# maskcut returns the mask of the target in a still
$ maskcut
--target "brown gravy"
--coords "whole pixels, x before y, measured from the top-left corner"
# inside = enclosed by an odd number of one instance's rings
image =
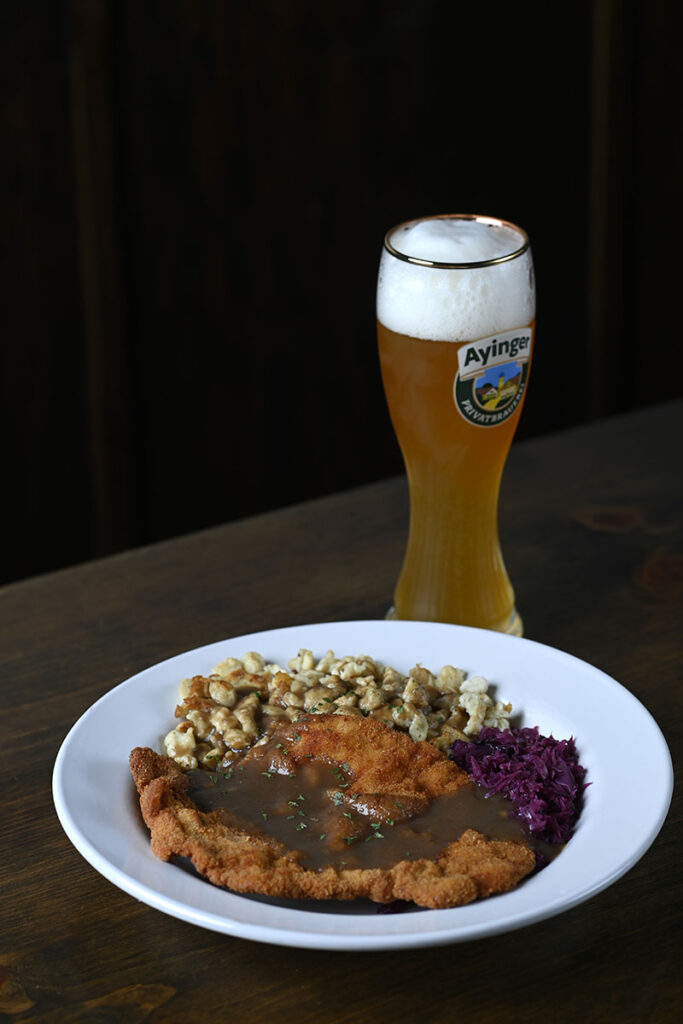
[[[258,754],[223,772],[196,770],[187,773],[189,784],[188,794],[200,811],[214,811],[231,823],[265,839],[273,838],[298,855],[301,865],[316,870],[329,866],[340,868],[387,868],[399,861],[438,857],[448,844],[459,838],[466,829],[473,829],[491,839],[524,842],[547,860],[555,856],[560,849],[533,842],[525,826],[512,816],[512,802],[495,794],[486,797],[485,791],[471,781],[458,791],[430,800],[357,792],[347,765],[314,760],[295,766],[269,742],[258,748]]]

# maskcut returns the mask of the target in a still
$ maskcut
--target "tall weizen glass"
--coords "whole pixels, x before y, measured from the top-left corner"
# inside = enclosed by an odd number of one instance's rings
[[[522,623],[500,549],[498,533],[498,497],[503,468],[524,402],[534,341],[535,291],[532,257],[527,234],[514,224],[494,218],[470,215],[449,215],[409,221],[390,230],[385,237],[379,272],[377,296],[378,345],[384,388],[393,426],[403,454],[410,490],[410,526],[406,552],[389,617],[457,623],[522,635]]]

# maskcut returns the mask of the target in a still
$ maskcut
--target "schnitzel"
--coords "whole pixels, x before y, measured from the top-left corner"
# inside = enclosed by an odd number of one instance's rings
[[[366,898],[383,903],[399,899],[434,908],[457,906],[512,888],[535,867],[535,858],[519,823],[511,820],[502,801],[486,800],[467,774],[428,742],[416,742],[376,720],[334,715],[311,715],[280,726],[265,743],[254,746],[237,766],[222,774],[198,770],[182,771],[172,759],[141,747],[131,753],[130,762],[154,853],[164,860],[184,856],[211,882],[238,892],[259,893],[281,898],[342,899]]]
[[[535,868],[535,857],[521,824],[510,817],[508,804],[500,798],[486,798],[469,776],[429,742],[416,741],[375,719],[315,713],[278,726],[265,742],[253,746],[240,762],[224,771],[182,770],[173,759],[142,747],[131,751],[130,766],[140,798],[141,813],[150,830],[152,851],[162,859],[189,858],[198,872],[215,884],[238,892],[263,894],[281,898],[340,899],[368,898],[381,904],[399,899],[434,908],[452,907],[510,889]]]

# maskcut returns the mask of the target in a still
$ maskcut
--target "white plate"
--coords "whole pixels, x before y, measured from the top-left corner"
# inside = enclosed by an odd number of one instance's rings
[[[531,641],[466,627],[414,622],[361,621],[291,627],[229,639],[176,656],[135,675],[103,696],[78,720],[62,744],[54,768],[53,793],[57,814],[70,840],[89,863],[115,885],[150,906],[182,920],[230,935],[287,946],[341,950],[373,950],[418,947],[475,939],[522,927],[559,913],[592,897],[628,871],[648,849],[663,824],[672,794],[671,754],[655,721],[633,695],[601,671],[569,655]],[[417,661],[434,670],[451,663],[496,684],[496,698],[510,701],[521,716],[515,724],[539,726],[542,733],[565,739],[573,735],[590,784],[575,835],[556,861],[509,892],[461,908],[382,914],[372,902],[326,903],[283,901],[237,895],[213,886],[177,866],[160,861],[152,854],[128,768],[128,752],[137,745],[161,749],[162,737],[171,726],[180,678],[209,672],[222,658],[257,650],[269,661],[284,663],[302,647],[321,657],[330,648],[338,655],[365,653],[406,673]]]

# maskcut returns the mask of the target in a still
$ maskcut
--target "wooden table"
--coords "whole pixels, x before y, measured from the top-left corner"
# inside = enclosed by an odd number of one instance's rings
[[[376,1022],[509,1021],[675,1021],[681,1012],[680,876],[681,814],[676,796],[664,829],[642,860],[613,886],[574,910],[519,931],[463,944],[415,951],[360,953],[297,950],[225,937],[163,915],[117,889],[90,867],[69,843],[54,813],[50,789],[53,761],[66,731],[94,700],[134,672],[185,649],[249,631],[312,621],[383,617],[403,552],[407,514],[405,483],[395,479],[6,587],[0,591],[2,631],[2,760],[5,789],[1,834],[0,1021],[99,1021]],[[683,588],[683,532],[679,443],[683,406],[680,401],[515,446],[508,463],[501,502],[501,530],[505,555],[529,637],[571,652],[619,679],[647,706],[661,725],[675,760],[681,751],[681,596]],[[624,757],[638,757],[638,736],[624,736]]]

